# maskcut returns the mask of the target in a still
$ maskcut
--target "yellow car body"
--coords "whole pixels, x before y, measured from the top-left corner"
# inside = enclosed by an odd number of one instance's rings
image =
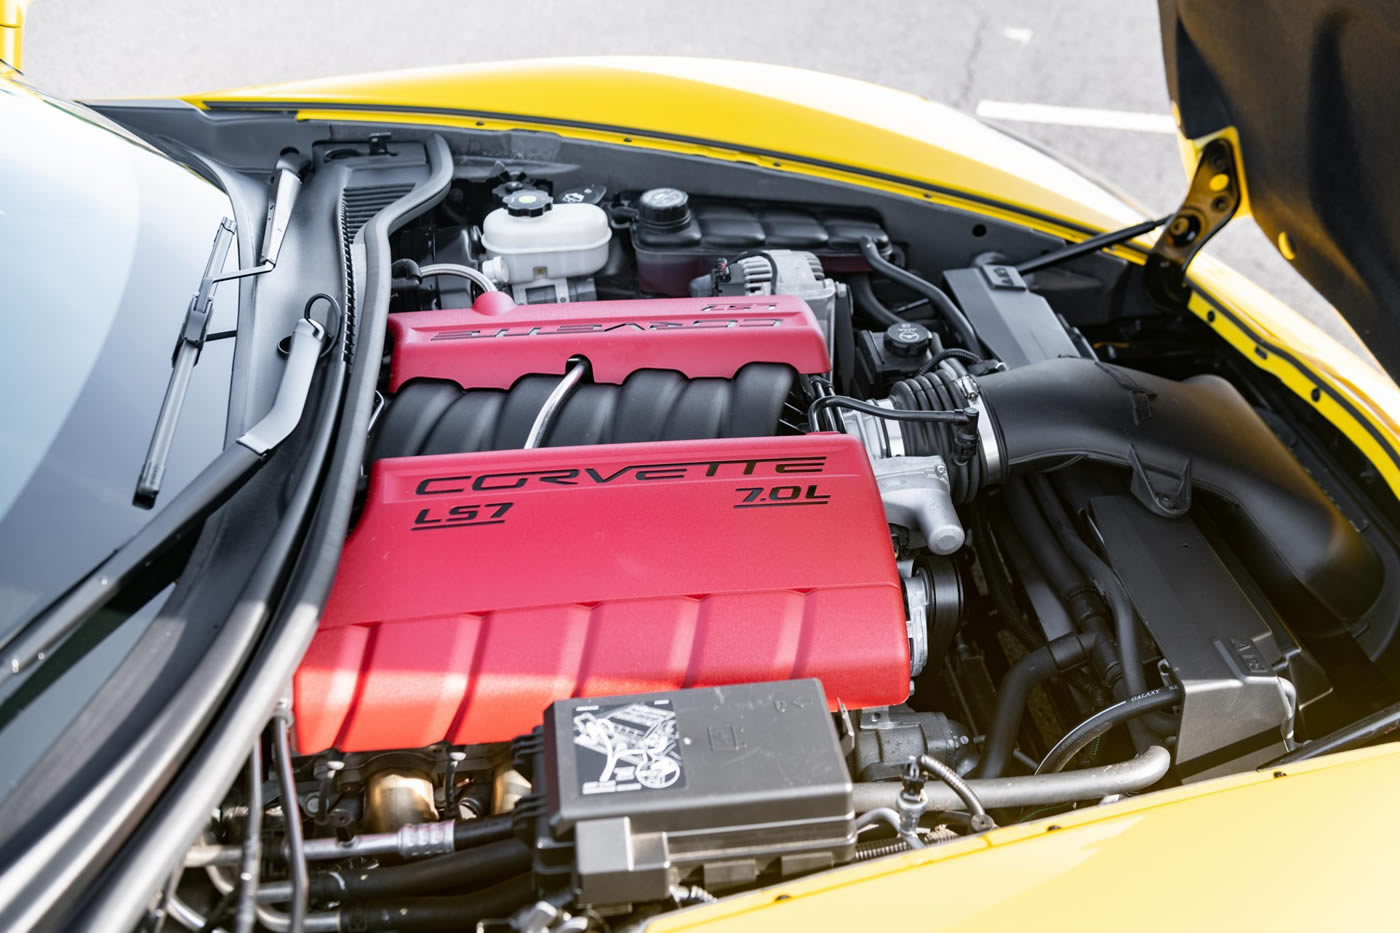
[[[1247,928],[1310,929],[1387,927],[1394,924],[1389,886],[1400,814],[1384,801],[1400,784],[1400,743],[1326,757],[1282,769],[1216,779],[852,866],[657,918],[654,930],[867,929],[909,925],[922,929],[1009,929],[1015,927]],[[192,107],[221,110],[294,111],[300,119],[526,130],[755,165],[764,172],[801,174],[943,204],[1074,240],[1134,222],[1142,216],[1118,197],[1034,150],[938,104],[878,86],[787,68],[712,60],[630,58],[523,62],[309,81],[185,96]],[[1400,496],[1400,391],[1388,377],[1251,282],[1206,255],[1191,264],[1192,310],[1253,364],[1274,374],[1348,435]],[[17,66],[23,2],[0,2],[0,57]],[[1143,238],[1114,252],[1141,263],[1151,243]]]

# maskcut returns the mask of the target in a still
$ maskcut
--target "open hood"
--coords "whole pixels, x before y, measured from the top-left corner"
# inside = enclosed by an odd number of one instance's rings
[[[1231,126],[1236,127],[1249,202],[1256,221],[1286,257],[1339,310],[1393,378],[1400,374],[1400,243],[1400,185],[1395,172],[1395,153],[1400,150],[1400,99],[1395,88],[1400,58],[1400,7],[1386,0],[1276,0],[1224,3],[1214,0],[1159,0],[1168,86],[1186,136],[1194,140]]]

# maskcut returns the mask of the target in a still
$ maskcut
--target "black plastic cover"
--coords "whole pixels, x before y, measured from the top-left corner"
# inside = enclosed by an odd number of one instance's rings
[[[1400,56],[1400,6],[1388,0],[1254,0],[1248,3],[1213,0],[1158,0],[1168,84],[1188,138],[1199,138],[1231,125],[1238,129],[1248,199],[1255,220],[1274,243],[1284,234],[1291,243],[1294,266],[1341,312],[1392,377],[1400,376],[1400,331],[1395,317],[1400,306],[1400,187],[1395,180],[1394,154],[1400,149],[1400,122],[1393,85]]]
[[[996,356],[1010,368],[1049,359],[1082,356],[1046,299],[1030,290],[1014,266],[993,264],[945,272],[945,279],[956,301],[968,317],[979,337]]]
[[[766,436],[776,434],[783,405],[793,385],[794,370],[782,364],[754,363],[742,367],[733,379],[708,378],[690,379],[672,370],[642,370],[630,375],[622,385],[584,383],[568,395],[542,440],[541,446],[553,446]],[[521,448],[541,408],[561,377],[539,374],[521,377],[509,390],[479,389],[464,390],[455,383],[441,380],[414,380],[403,387],[384,410],[373,442],[373,459]]]
[[[1288,750],[1283,742],[1292,718],[1277,678],[1284,677],[1293,685],[1293,703],[1300,712],[1330,690],[1322,670],[1301,648],[1268,606],[1254,599],[1193,520],[1156,517],[1129,496],[1101,496],[1091,499],[1090,509],[1108,558],[1183,691],[1182,718],[1174,759],[1178,776],[1194,780],[1235,771],[1267,762]]]
[[[750,883],[767,874],[788,875],[848,862],[854,851],[852,784],[820,682],[808,679],[603,698],[558,700],[546,713],[542,732],[517,743],[517,756],[530,759],[537,796],[523,801],[517,812],[517,826],[533,821],[537,877],[545,889],[567,877],[580,903],[598,905],[664,900],[677,880],[694,881],[711,890]]]

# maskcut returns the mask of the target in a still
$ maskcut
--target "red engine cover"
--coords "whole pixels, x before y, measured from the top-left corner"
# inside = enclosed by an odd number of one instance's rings
[[[414,312],[389,315],[389,328],[395,342],[389,389],[394,393],[407,379],[427,377],[456,381],[465,388],[508,388],[524,373],[563,374],[572,355],[589,357],[594,381],[618,384],[638,369],[671,369],[691,378],[732,378],[743,365],[753,362],[785,363],[807,375],[831,370],[823,333],[805,302],[789,294],[751,298],[688,298],[516,305],[500,292],[480,296],[471,309]]]
[[[507,740],[536,726],[545,707],[555,699],[818,676],[832,702],[854,707],[898,703],[908,695],[909,659],[903,598],[881,501],[860,441],[842,434],[818,435],[523,450],[381,460],[373,466],[365,511],[346,546],[325,616],[294,680],[297,741],[304,754],[332,747],[352,751]]]

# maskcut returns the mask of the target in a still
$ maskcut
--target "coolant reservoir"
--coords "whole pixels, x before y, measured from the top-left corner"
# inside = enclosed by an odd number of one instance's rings
[[[483,222],[482,243],[490,258],[482,271],[504,284],[520,284],[544,280],[560,280],[592,275],[604,267],[607,259],[611,232],[606,212],[595,204],[579,203],[554,204],[548,192],[533,188],[524,188],[507,194],[504,206],[489,213]]]

